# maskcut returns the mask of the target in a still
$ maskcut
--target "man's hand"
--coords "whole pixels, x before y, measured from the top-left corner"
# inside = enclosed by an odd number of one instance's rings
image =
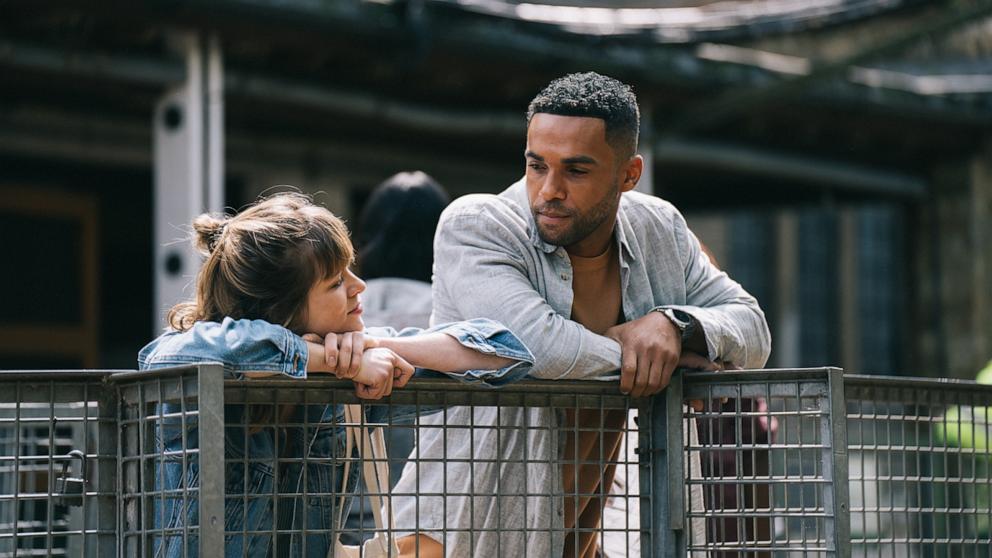
[[[384,348],[371,348],[364,352],[357,373],[352,379],[355,384],[355,391],[357,396],[364,399],[378,399],[391,394],[393,386],[402,387],[407,383],[414,372],[414,367],[391,350]]]
[[[650,312],[643,317],[611,328],[605,332],[605,336],[615,340],[621,345],[621,373],[620,388],[622,393],[628,393],[633,397],[650,396],[664,389],[668,384],[681,356],[681,336],[679,331],[665,315],[659,312]]]
[[[352,379],[358,374],[365,350],[379,346],[374,338],[366,337],[362,331],[355,331],[337,334],[329,333],[324,337],[311,333],[303,335],[303,340],[324,345],[324,362],[320,369],[327,369],[341,379]]]

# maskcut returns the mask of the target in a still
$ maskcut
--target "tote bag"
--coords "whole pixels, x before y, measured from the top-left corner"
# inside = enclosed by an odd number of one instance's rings
[[[384,440],[384,431],[382,427],[374,428],[370,434],[369,429],[363,426],[363,413],[361,405],[345,405],[345,420],[350,425],[346,427],[346,455],[349,459],[344,466],[344,479],[349,479],[350,459],[353,449],[357,444],[363,465],[362,474],[369,491],[368,497],[372,508],[376,531],[375,536],[359,546],[345,545],[336,539],[330,558],[395,558],[399,554],[395,542],[395,535],[382,531],[388,527],[391,531],[394,524],[393,516],[389,494],[389,468]],[[341,496],[338,507],[339,513],[343,506],[345,497]],[[339,528],[344,528],[344,517],[338,517]],[[383,509],[388,519],[388,526],[383,519]]]

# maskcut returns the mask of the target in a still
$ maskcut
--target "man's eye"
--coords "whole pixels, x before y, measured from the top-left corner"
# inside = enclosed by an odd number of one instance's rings
[[[544,167],[541,164],[537,163],[530,163],[529,162],[528,167],[536,171],[542,171]]]
[[[578,176],[584,175],[588,173],[586,170],[578,168],[573,168],[568,171],[572,174]]]

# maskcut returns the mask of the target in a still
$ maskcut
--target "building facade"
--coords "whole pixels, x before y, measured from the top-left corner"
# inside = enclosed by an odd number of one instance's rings
[[[970,377],[992,356],[992,9],[980,2],[810,2],[801,8],[777,2],[613,2],[608,9],[594,2],[345,1],[327,3],[227,0],[208,3],[153,1],[111,7],[97,2],[4,3],[0,20],[0,223],[14,251],[1,289],[0,368],[132,367],[137,349],[161,329],[167,307],[187,296],[198,262],[185,240],[187,223],[200,211],[241,207],[280,183],[298,186],[347,219],[356,214],[373,186],[398,170],[422,169],[434,176],[454,194],[498,191],[521,175],[526,103],[550,79],[571,71],[597,70],[633,84],[644,109],[641,152],[649,162],[643,188],[676,203],[723,267],[759,297],[768,314],[775,339],[772,366],[840,365],[852,372]]]

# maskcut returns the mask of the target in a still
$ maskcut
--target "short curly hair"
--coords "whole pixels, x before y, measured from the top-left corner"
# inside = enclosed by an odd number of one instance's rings
[[[640,115],[636,97],[631,87],[615,79],[593,72],[569,74],[553,81],[538,94],[528,106],[527,117],[528,126],[535,114],[542,113],[564,116],[594,117],[604,120],[606,129],[606,139],[617,155],[624,158],[632,157],[637,151]]]

